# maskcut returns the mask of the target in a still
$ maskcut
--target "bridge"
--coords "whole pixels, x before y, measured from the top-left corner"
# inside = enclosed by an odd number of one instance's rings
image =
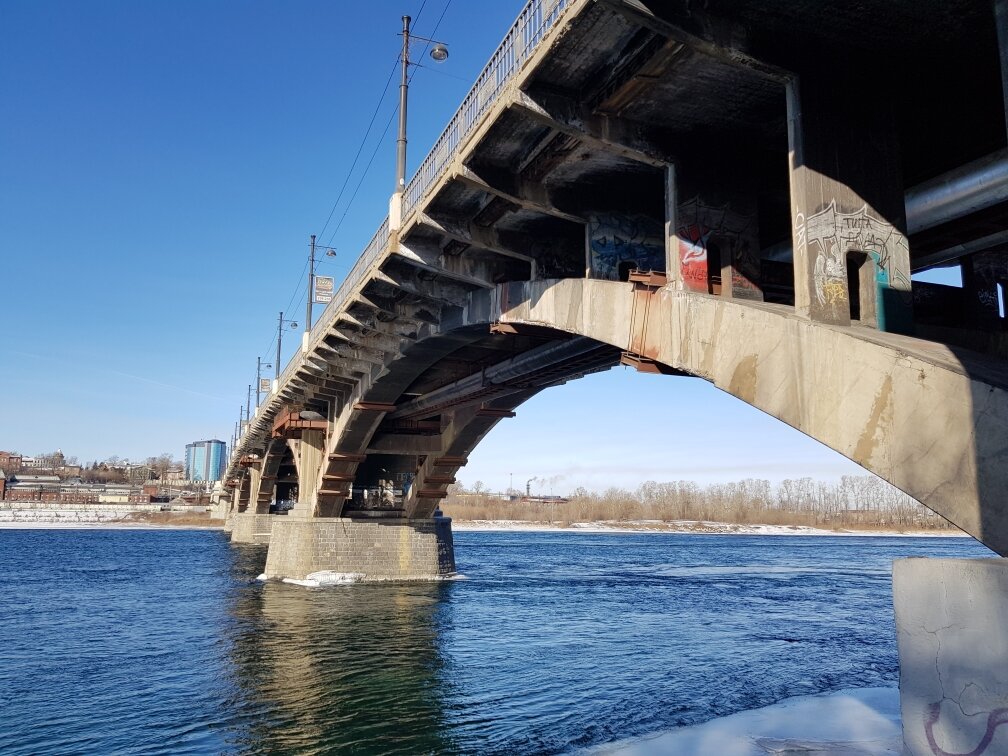
[[[662,3],[645,0],[533,0],[524,8],[412,180],[392,198],[388,215],[240,437],[229,459],[223,500],[234,542],[269,542],[265,575],[297,579],[327,571],[394,579],[438,576],[455,570],[450,524],[437,507],[481,438],[539,391],[618,364],[670,376],[695,375],[818,440],[903,490],[1003,556],[1008,554],[1008,334],[1002,303],[1008,280],[1008,32],[1005,0],[774,2]],[[962,270],[962,288],[911,281],[914,272],[953,265]],[[286,515],[269,515],[270,501],[292,498],[297,502]]]
[[[626,0],[537,0],[527,5],[381,226],[235,446],[227,470],[235,539],[266,538],[268,504],[297,488],[297,505],[283,522],[279,539],[308,538],[335,518],[373,522],[399,519],[418,531],[437,531],[437,503],[482,436],[542,388],[623,362],[644,371],[698,376],[817,439],[902,489],[1003,555],[1008,552],[1008,517],[1000,493],[1008,488],[1008,419],[1005,322],[997,297],[1008,278],[1008,152],[1005,147],[1003,19],[991,4],[961,1],[935,8],[880,0],[852,18],[841,3],[769,9],[756,2],[726,2],[723,16]],[[962,267],[964,288],[910,283],[913,271],[952,264]],[[270,574],[298,577],[324,564],[290,565],[271,548]],[[969,79],[970,95],[938,109],[934,90]],[[450,546],[443,542],[440,562],[423,568],[451,569]],[[939,60],[929,42],[939,31],[945,41]]]

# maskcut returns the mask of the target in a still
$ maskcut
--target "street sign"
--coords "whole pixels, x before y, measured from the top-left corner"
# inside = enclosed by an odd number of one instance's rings
[[[271,391],[272,386],[271,379],[267,378],[259,378],[259,393],[267,393]]]
[[[315,276],[314,299],[314,303],[328,304],[333,299],[334,285],[334,278],[325,276]]]

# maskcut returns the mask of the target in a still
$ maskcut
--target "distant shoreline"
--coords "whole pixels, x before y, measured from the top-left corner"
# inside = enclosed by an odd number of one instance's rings
[[[704,521],[605,521],[565,524],[545,522],[493,520],[454,520],[452,524],[454,532],[552,532],[652,534],[713,535],[827,536],[902,537],[972,537],[967,533],[957,530],[912,530],[908,531],[873,529],[867,530],[845,529],[834,530],[804,526],[729,523]]]
[[[867,530],[842,529],[834,530],[804,526],[740,524],[704,521],[604,521],[564,524],[547,522],[496,520],[465,520],[453,519],[453,532],[544,532],[606,534],[669,534],[692,535],[795,536],[900,537],[972,537],[966,533],[956,530],[916,530],[908,531],[875,529]],[[58,529],[153,530],[223,530],[223,523],[208,524],[131,521],[118,520],[97,522],[52,521],[0,521],[0,529]]]

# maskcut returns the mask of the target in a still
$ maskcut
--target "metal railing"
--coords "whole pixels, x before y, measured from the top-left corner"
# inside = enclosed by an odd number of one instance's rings
[[[530,0],[520,13],[517,19],[480,74],[459,108],[407,186],[404,198],[403,221],[413,212],[426,190],[438,179],[444,167],[455,155],[459,148],[474,129],[483,113],[493,105],[501,91],[536,48],[547,32],[557,21],[570,0]]]
[[[501,91],[531,55],[548,32],[557,23],[562,11],[574,0],[529,0],[479,76],[460,106],[406,187],[402,215],[403,222],[414,212],[425,193],[438,178],[479,122],[484,113],[495,103]],[[388,250],[390,220],[386,217],[311,330],[306,350],[298,349],[287,364],[278,381],[278,388],[289,382],[303,363],[302,356],[312,351],[328,332],[353,292],[371,268]]]

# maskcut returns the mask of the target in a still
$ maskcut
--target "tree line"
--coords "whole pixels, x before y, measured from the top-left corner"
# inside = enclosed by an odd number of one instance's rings
[[[823,528],[866,529],[957,529],[952,525],[892,485],[874,476],[845,476],[838,482],[816,481],[810,478],[784,480],[775,486],[766,480],[751,479],[701,486],[691,481],[645,482],[633,490],[614,487],[598,492],[579,487],[565,500],[528,499],[513,492],[510,496],[486,493],[480,481],[470,489],[459,483],[449,487],[449,494],[441,506],[444,513],[460,520],[506,520],[548,522],[560,524],[600,521],[703,521],[738,524],[797,525]]]

